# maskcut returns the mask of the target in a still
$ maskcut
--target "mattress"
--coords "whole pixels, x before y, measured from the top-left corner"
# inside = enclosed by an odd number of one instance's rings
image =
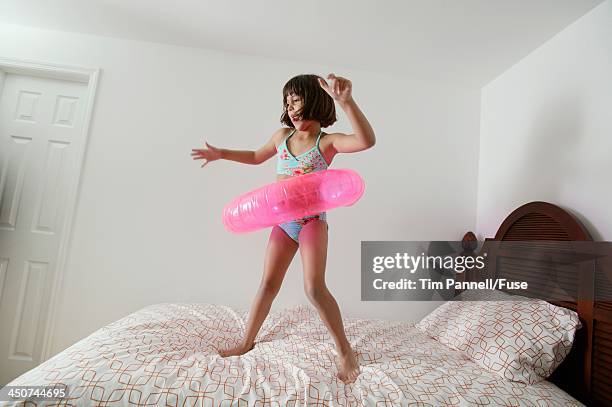
[[[347,336],[357,354],[362,372],[354,383],[346,385],[338,379],[334,343],[313,307],[304,305],[272,312],[264,322],[253,349],[245,355],[223,358],[218,355],[217,348],[238,344],[245,329],[248,311],[213,304],[193,303],[162,303],[148,306],[102,328],[12,381],[11,386],[64,384],[68,387],[68,397],[52,402],[33,402],[26,405],[103,406],[244,406],[250,405],[309,406],[409,405],[436,406],[509,405],[516,406],[578,406],[583,405],[547,380],[531,385],[509,381],[483,369],[460,352],[450,349],[419,331],[409,322],[344,317]],[[2,402],[0,405],[23,405],[22,402]]]

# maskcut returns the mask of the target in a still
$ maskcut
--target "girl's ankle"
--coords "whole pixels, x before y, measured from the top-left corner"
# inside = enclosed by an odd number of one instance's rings
[[[351,348],[350,344],[348,344],[342,347],[337,347],[337,352],[339,356],[345,356],[350,355],[353,351],[352,346]]]

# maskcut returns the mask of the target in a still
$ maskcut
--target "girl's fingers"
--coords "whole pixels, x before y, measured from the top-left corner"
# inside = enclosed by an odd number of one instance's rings
[[[204,162],[201,166],[201,168],[205,166],[208,162],[207,160],[205,161]]]
[[[345,78],[337,76],[333,73],[327,74],[327,79],[329,80],[329,84],[323,78],[318,78],[321,86],[329,93],[335,96],[339,96],[343,92],[350,91],[351,87],[351,82]]]
[[[318,78],[319,83],[322,88],[327,91],[329,88],[327,83],[324,79],[320,78]]]

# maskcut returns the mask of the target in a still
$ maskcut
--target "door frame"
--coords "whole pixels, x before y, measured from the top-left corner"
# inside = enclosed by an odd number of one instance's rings
[[[16,74],[53,79],[57,79],[83,83],[87,86],[85,110],[81,127],[81,136],[75,147],[75,157],[77,173],[70,186],[66,202],[66,215],[64,219],[56,263],[55,276],[51,284],[51,289],[46,317],[41,353],[41,363],[53,356],[51,352],[54,344],[54,337],[62,291],[65,267],[72,235],[73,220],[80,189],[81,179],[84,162],[84,154],[88,143],[93,109],[100,69],[72,66],[55,63],[0,57],[0,96],[3,90],[6,74]]]

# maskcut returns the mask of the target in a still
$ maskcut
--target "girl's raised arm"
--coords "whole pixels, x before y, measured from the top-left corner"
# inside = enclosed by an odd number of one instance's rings
[[[353,134],[333,133],[329,135],[333,148],[339,153],[349,153],[361,151],[373,147],[377,139],[369,122],[352,97],[352,82],[345,78],[330,74],[327,77],[330,81],[329,85],[324,79],[319,78],[319,85],[336,101],[337,101],[348,117],[354,132]]]
[[[201,167],[203,167],[210,162],[220,159],[224,159],[253,165],[260,164],[268,160],[276,154],[276,146],[286,129],[282,128],[273,133],[265,145],[255,151],[249,150],[233,150],[214,147],[207,142],[205,144],[207,148],[201,149],[192,149],[192,160],[203,159],[204,161]]]

